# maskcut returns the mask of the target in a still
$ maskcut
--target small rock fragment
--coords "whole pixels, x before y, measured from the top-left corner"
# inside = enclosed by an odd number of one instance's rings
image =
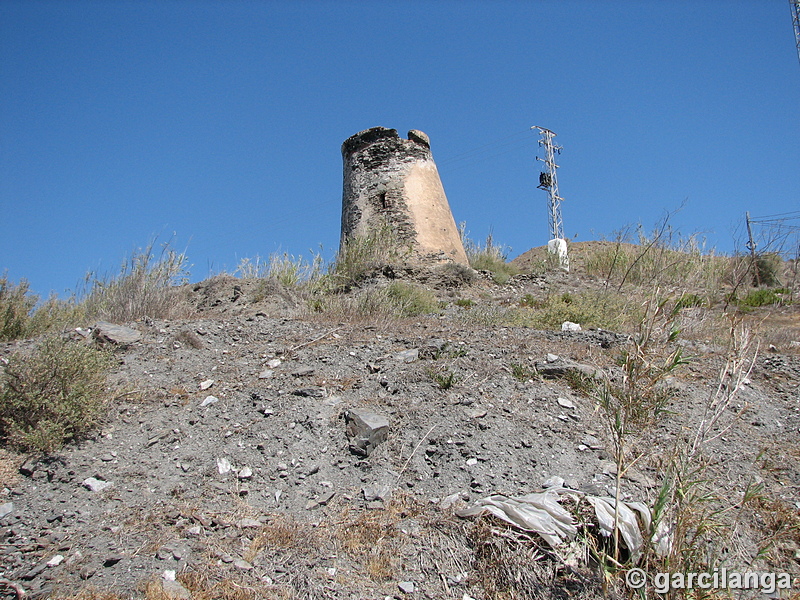
[[[374,485],[370,486],[366,486],[361,489],[364,496],[365,501],[369,502],[377,500],[384,501],[391,497],[392,488],[388,485]]]
[[[571,332],[578,332],[582,331],[581,325],[570,321],[566,321],[562,323],[561,330]]]
[[[0,519],[4,518],[12,512],[13,512],[14,508],[13,502],[8,502],[0,505]]]
[[[229,473],[232,469],[232,465],[229,460],[225,457],[221,457],[216,459],[217,469],[218,467],[218,472],[222,475]]]
[[[236,558],[233,562],[234,566],[242,570],[253,570],[253,565],[241,558]]]
[[[252,478],[253,473],[251,468],[247,467],[244,467],[238,471],[237,475],[238,479],[243,480],[248,480]]]
[[[398,588],[404,593],[409,594],[413,594],[415,590],[415,586],[413,582],[404,581],[398,583]]]
[[[207,390],[214,385],[215,381],[216,380],[210,379],[206,380],[205,380],[199,384],[200,390],[204,391]]]
[[[281,365],[282,361],[281,360],[276,358],[277,359],[272,359],[267,362],[266,364],[270,369],[274,369]]]
[[[307,366],[301,366],[290,373],[294,377],[306,377],[310,376],[315,372],[314,368]]]
[[[575,406],[573,402],[568,399],[559,397],[557,400],[558,404],[562,407],[568,409],[575,409]]]
[[[243,529],[250,528],[260,528],[263,524],[258,520],[251,518],[247,517],[242,519],[238,522],[238,526]]]
[[[124,555],[116,553],[106,556],[103,562],[103,566],[107,568],[117,564],[124,559]]]
[[[36,470],[38,463],[38,457],[32,456],[27,459],[24,462],[19,468],[19,473],[30,478]]]
[[[397,353],[395,358],[400,361],[406,363],[410,363],[414,362],[419,359],[419,349],[409,349]]]
[[[219,401],[219,398],[216,397],[212,395],[209,395],[202,401],[200,405],[201,407],[205,407],[215,403]]]
[[[557,476],[552,476],[544,481],[542,485],[544,489],[564,487],[563,486],[565,482],[564,478]]]
[[[326,392],[324,388],[318,387],[309,387],[305,388],[300,388],[293,391],[292,394],[297,396],[306,397],[316,397],[323,398],[326,396]]]
[[[47,566],[50,567],[54,567],[60,565],[62,561],[63,563],[64,557],[65,556],[61,555],[55,555],[47,562]]]
[[[265,369],[260,372],[258,376],[259,379],[267,379],[272,377],[274,373],[274,371],[270,369]]]

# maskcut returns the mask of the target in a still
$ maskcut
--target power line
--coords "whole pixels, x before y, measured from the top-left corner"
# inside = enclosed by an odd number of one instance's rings
[[[800,61],[800,0],[789,0],[791,8],[793,25],[796,41],[797,50],[798,54],[798,58]]]

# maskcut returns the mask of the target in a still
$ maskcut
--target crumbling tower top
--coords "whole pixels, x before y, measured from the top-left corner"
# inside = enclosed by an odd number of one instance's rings
[[[468,261],[432,155],[428,135],[418,130],[409,130],[408,139],[401,138],[395,129],[375,127],[351,136],[341,145],[344,167],[341,241],[343,245],[349,238],[368,235],[386,224],[393,227],[400,242],[413,249],[409,261],[420,264],[452,262],[468,265]]]

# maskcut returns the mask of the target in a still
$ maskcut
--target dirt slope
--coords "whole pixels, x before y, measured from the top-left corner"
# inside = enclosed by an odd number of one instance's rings
[[[607,428],[594,401],[561,379],[537,376],[533,366],[546,363],[548,354],[611,371],[626,337],[598,331],[570,333],[480,324],[452,302],[463,295],[485,306],[541,291],[541,284],[521,276],[502,288],[483,278],[471,287],[439,293],[448,306],[442,314],[382,323],[339,323],[306,314],[294,294],[273,285],[258,303],[249,303],[238,281],[195,287],[197,317],[179,321],[151,321],[128,324],[143,334],[141,342],[114,350],[119,363],[111,379],[117,394],[101,431],[91,439],[44,458],[4,455],[0,503],[11,508],[0,520],[0,576],[25,588],[32,597],[66,597],[87,589],[110,591],[121,597],[157,597],[172,571],[182,586],[174,595],[189,591],[197,598],[601,598],[599,576],[591,566],[564,563],[548,555],[541,542],[489,519],[459,519],[452,510],[494,493],[520,495],[540,490],[547,479],[560,476],[568,488],[601,495],[613,494],[615,470]],[[710,470],[721,490],[741,491],[751,481],[762,483],[765,507],[795,515],[800,478],[800,360],[795,353],[763,353],[730,416],[731,429],[713,443]],[[655,431],[649,443],[664,443],[699,418],[698,407],[713,388],[725,349],[686,341],[696,361],[673,378],[672,418]],[[368,409],[389,419],[389,438],[367,457],[351,452],[343,415],[354,408]],[[761,539],[778,517],[744,509],[732,553],[754,559]],[[657,456],[630,469],[624,480],[624,498],[652,503],[659,480]],[[775,567],[799,572],[797,533],[780,536],[769,557]],[[111,484],[101,491],[89,490],[87,478]],[[20,345],[8,344],[0,352],[6,357]]]

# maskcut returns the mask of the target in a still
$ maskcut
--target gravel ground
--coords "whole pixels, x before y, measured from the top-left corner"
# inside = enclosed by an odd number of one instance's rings
[[[582,364],[612,372],[627,337],[606,332],[551,332],[480,325],[463,318],[467,310],[451,304],[443,314],[387,323],[341,323],[303,314],[294,294],[273,286],[260,303],[243,305],[254,283],[220,279],[192,288],[197,314],[193,319],[128,323],[143,335],[139,342],[113,349],[118,363],[111,377],[115,398],[99,433],[50,457],[1,456],[0,577],[23,587],[31,597],[67,597],[87,589],[110,591],[121,597],[154,597],[154,588],[178,598],[188,590],[197,597],[330,598],[491,598],[505,590],[509,598],[602,597],[600,579],[589,566],[561,564],[538,541],[489,519],[459,519],[452,511],[493,493],[520,495],[540,490],[548,478],[561,477],[568,488],[598,495],[613,494],[616,468],[607,428],[594,401],[559,377],[545,378],[533,371],[536,364]],[[726,541],[732,554],[755,560],[761,539],[782,513],[796,527],[800,484],[800,358],[792,353],[764,352],[721,426],[731,426],[709,445],[708,469],[721,490],[736,494],[755,481],[765,496],[760,510],[742,510],[736,537]],[[653,445],[653,455],[625,473],[624,498],[652,503],[660,481],[658,454],[697,423],[725,354],[720,348],[687,341],[694,362],[669,381],[673,394],[669,417],[640,443]],[[388,437],[367,456],[354,453],[346,431],[346,413],[358,408],[388,419]],[[778,537],[769,557],[773,566],[797,574],[800,551],[796,532]],[[523,277],[502,289],[481,281],[464,295],[538,293],[543,281]],[[24,342],[2,347],[3,357],[31,344]],[[181,584],[163,583],[175,575]]]

